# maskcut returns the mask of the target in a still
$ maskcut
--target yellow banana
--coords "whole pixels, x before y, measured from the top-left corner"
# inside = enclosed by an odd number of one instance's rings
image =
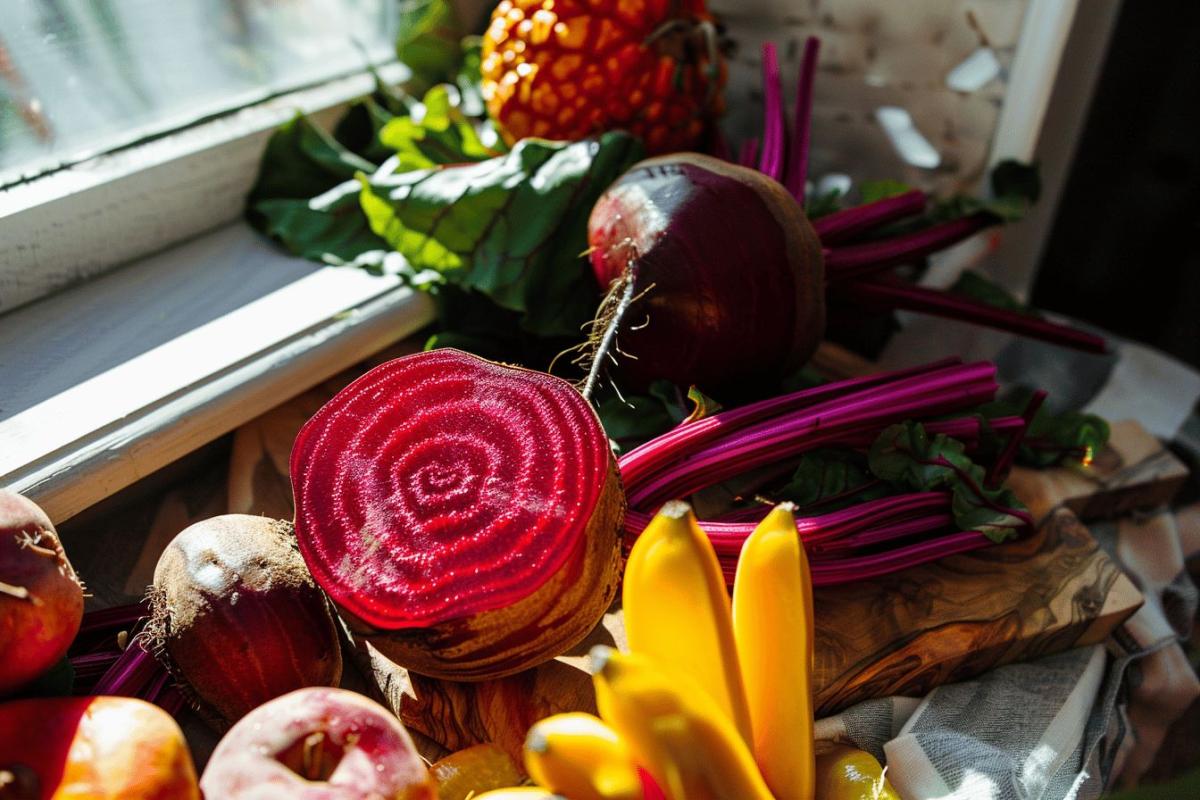
[[[496,789],[472,796],[470,800],[568,800],[561,796],[543,788],[529,786],[531,787],[516,787]]]
[[[593,715],[584,713],[564,713],[545,718],[531,728],[526,739],[524,757],[527,772],[538,785],[559,793],[573,800],[642,800],[642,785],[626,745],[610,727]]]
[[[813,601],[809,568],[790,504],[783,504],[772,510],[745,541],[738,562],[733,595],[733,622],[737,651],[744,679],[751,722],[753,753],[767,783],[777,800],[812,800],[814,794],[813,711],[811,680],[813,660]]]
[[[751,741],[750,721],[733,635],[729,596],[715,551],[687,504],[678,501],[666,503],[635,543],[628,558],[623,585],[624,622],[630,650],[648,657],[668,672],[690,676],[712,698],[747,743]]]
[[[661,671],[651,659],[639,653],[624,654],[600,645],[592,650],[597,703],[601,716],[627,744],[630,750],[671,800],[773,800],[745,742],[715,701],[686,675]]]
[[[887,780],[879,763],[870,753],[845,745],[836,745],[816,757],[816,778],[817,796],[824,800],[900,800],[899,796]]]

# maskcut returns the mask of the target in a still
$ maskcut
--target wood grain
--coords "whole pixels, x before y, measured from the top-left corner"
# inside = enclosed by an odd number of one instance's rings
[[[1086,479],[1066,469],[1029,472],[1017,485],[1044,524],[1028,539],[949,558],[886,577],[816,591],[816,695],[819,712],[826,715],[865,699],[894,694],[923,695],[937,685],[973,676],[997,666],[1101,641],[1141,605],[1141,594],[1102,551],[1070,507],[1095,513],[1145,505],[1173,490],[1181,468],[1154,438],[1132,422],[1114,426],[1113,442]],[[373,679],[373,693],[410,727],[450,751],[490,740],[518,759],[526,731],[539,718],[568,710],[595,711],[587,652],[594,643],[625,645],[620,609],[610,612],[589,640],[559,659],[509,678],[475,683],[443,681],[410,674],[364,643],[354,654],[361,671]],[[230,499],[240,510],[261,513],[269,503],[289,500],[285,458],[295,431],[335,383],[281,406],[239,431],[230,473]],[[852,375],[865,367],[826,347],[826,366]],[[1090,500],[1090,493],[1107,493],[1108,500]]]
[[[1159,507],[1168,504],[1188,478],[1188,468],[1154,436],[1133,419],[1113,423],[1110,441],[1086,470],[1063,468],[1040,470],[1017,467],[1012,472],[1006,483],[1030,509],[1036,520],[1043,520],[1054,508],[1066,507],[1084,521],[1114,518],[1133,511]]]
[[[815,676],[818,710],[823,716],[868,698],[895,694],[922,695],[940,684],[962,680],[1003,664],[1030,659],[1102,641],[1143,603],[1141,594],[1069,509],[1059,509],[1028,539],[952,557],[870,581],[819,590],[815,595],[817,623]]]
[[[1100,642],[1142,604],[1142,596],[1069,509],[1059,509],[1028,539],[949,558],[881,578],[815,591],[816,657],[814,684],[819,715],[828,715],[862,700],[895,694],[922,695],[938,685],[971,677],[1000,665]],[[607,615],[601,629],[566,657],[504,680],[465,684],[412,676],[370,649],[361,658],[381,688],[383,699],[409,726],[452,750],[489,740],[518,755],[528,726],[545,715],[574,710],[595,712],[586,648],[598,642],[624,644],[624,629],[618,609]]]
[[[451,751],[490,741],[521,762],[521,751],[528,728],[540,718],[568,711],[596,712],[588,651],[597,644],[627,649],[621,612],[614,608],[589,637],[563,656],[533,669],[502,679],[471,683],[463,683],[429,678],[411,673],[388,660],[369,644],[361,642],[353,658],[361,673],[373,677],[376,699],[388,707],[410,728]]]

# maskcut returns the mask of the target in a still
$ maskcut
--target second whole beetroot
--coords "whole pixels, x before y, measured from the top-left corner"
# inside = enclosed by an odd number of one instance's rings
[[[196,523],[179,534],[165,550],[156,567],[152,592],[151,648],[163,648],[175,672],[184,679],[194,701],[216,713],[224,722],[233,722],[266,701],[302,687],[338,685],[342,669],[339,639],[332,612],[323,592],[315,585],[295,545],[290,523],[251,515],[224,515]]]

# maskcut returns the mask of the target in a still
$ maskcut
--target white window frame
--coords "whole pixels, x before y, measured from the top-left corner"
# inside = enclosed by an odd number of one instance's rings
[[[287,93],[145,142],[79,161],[30,180],[15,183],[0,192],[0,314],[240,218],[258,170],[262,150],[272,132],[299,111],[313,115],[317,122],[332,123],[351,100],[369,94],[375,86],[375,76],[367,70]],[[402,82],[410,73],[395,61],[378,66],[378,76],[388,82]]]
[[[263,148],[272,131],[300,110],[327,124],[338,118],[349,102],[372,92],[376,74],[366,71],[293,92],[154,139],[79,162],[0,192],[0,408],[15,402],[17,411],[0,420],[0,485],[31,497],[58,523],[324,379],[417,330],[433,319],[432,303],[390,278],[317,265],[285,254],[241,221],[246,195],[255,180]],[[166,341],[146,343],[143,336],[163,314],[189,315],[194,306],[197,325]],[[217,318],[206,318],[203,307],[248,282],[262,292]],[[373,70],[388,83],[407,77],[406,68],[394,61]],[[213,269],[214,259],[236,259],[243,272]],[[90,375],[88,365],[99,362],[107,368]]]
[[[0,485],[29,495],[60,522],[433,321],[430,299],[401,286],[397,279],[326,267],[286,255],[241,221],[245,196],[254,182],[263,147],[273,130],[300,109],[327,125],[376,84],[374,75],[366,71],[281,95],[224,116],[74,164],[0,191],[0,415],[0,481]],[[1119,1],[1103,0],[1103,22],[1072,27],[1079,0],[1030,0],[1021,37],[1039,42],[1018,56],[1009,79],[1025,102],[1005,105],[991,156],[1031,159],[1044,152],[1062,157],[1060,141],[1078,131]],[[1007,282],[1018,291],[1029,283],[1040,238],[1025,243],[1018,237],[1008,256]],[[1061,164],[1045,186],[1039,233],[1049,224],[1063,180]],[[1080,29],[1091,38],[1076,47],[1090,58],[1060,63],[1069,30],[1075,39]],[[143,341],[163,315],[171,315],[178,333],[164,340]],[[204,309],[232,293],[245,301],[215,317]],[[399,82],[406,68],[394,62],[375,67],[384,81]],[[482,9],[482,0],[457,0],[462,19],[472,19]],[[1058,97],[1060,84],[1076,89],[1069,97]],[[213,269],[214,262],[232,262],[237,269]],[[1051,85],[1062,107],[1050,104]]]

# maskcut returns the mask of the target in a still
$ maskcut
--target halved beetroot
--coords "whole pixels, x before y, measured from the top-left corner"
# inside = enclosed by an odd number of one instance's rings
[[[495,364],[457,350],[445,349],[399,358],[371,370],[324,405],[299,432],[291,457],[291,476],[296,503],[296,530],[301,552],[314,577],[338,606],[347,622],[392,660],[421,674],[473,681],[510,674],[556,656],[582,639],[599,621],[616,592],[624,501],[608,439],[590,406],[569,383],[544,373]]]

